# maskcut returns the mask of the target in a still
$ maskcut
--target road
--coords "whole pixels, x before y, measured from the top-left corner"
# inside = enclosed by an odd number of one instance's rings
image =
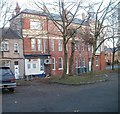
[[[110,79],[110,80],[105,82],[101,82],[93,84],[76,86],[72,86],[55,84],[35,83],[34,81],[33,84],[30,86],[18,86],[16,89],[15,93],[4,92],[2,96],[2,106],[3,112],[117,112],[118,110],[118,74],[112,73],[110,75],[109,73]]]

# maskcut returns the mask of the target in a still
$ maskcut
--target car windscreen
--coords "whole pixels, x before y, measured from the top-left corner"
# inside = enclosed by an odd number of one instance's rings
[[[0,76],[4,76],[2,77],[7,76],[9,75],[9,76],[13,75],[10,69],[1,69],[0,67]]]

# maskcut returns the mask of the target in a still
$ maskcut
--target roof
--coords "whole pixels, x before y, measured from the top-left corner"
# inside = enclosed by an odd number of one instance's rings
[[[48,17],[49,20],[51,20],[51,17],[49,16],[47,16],[47,14],[41,11],[34,10],[28,9],[26,9],[22,11],[10,19],[11,20],[16,17],[22,13],[24,13],[36,15],[44,16]],[[77,24],[81,24],[88,25],[88,23],[86,20],[83,24],[83,20],[82,20],[78,18],[74,18],[73,23]],[[51,14],[55,21],[56,20],[57,21],[61,21],[62,20],[59,14],[51,13]]]
[[[37,58],[35,57],[39,58],[37,57],[43,57],[52,56],[49,54],[24,54],[24,57],[27,58]]]
[[[5,28],[3,29],[2,30],[2,36],[3,38],[14,39],[21,39],[21,37],[14,31],[10,28]]]
[[[35,10],[27,9],[24,10],[20,12],[22,13],[26,13],[38,15],[46,16],[47,15],[43,13],[45,12]]]

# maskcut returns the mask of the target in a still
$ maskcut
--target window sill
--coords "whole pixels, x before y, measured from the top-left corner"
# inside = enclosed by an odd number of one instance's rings
[[[52,69],[54,71],[57,69]]]
[[[58,70],[63,70],[63,68],[58,68]]]
[[[19,54],[19,52],[14,52],[14,54]]]
[[[3,50],[5,51],[0,51],[1,52],[9,52],[9,50]]]

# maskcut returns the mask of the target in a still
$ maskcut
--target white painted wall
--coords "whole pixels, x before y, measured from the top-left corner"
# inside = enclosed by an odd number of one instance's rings
[[[25,59],[25,75],[32,75],[41,74],[45,71],[42,70],[41,72],[40,67],[41,67],[40,64],[40,59]],[[36,64],[36,68],[33,68],[33,65]],[[30,66],[30,68],[28,68],[28,63]]]

